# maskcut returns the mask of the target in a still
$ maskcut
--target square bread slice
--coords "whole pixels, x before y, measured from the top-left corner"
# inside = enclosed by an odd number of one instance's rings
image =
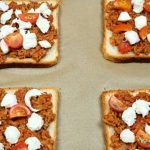
[[[135,55],[134,53],[130,52],[126,54],[122,54],[119,52],[117,47],[116,46],[112,46],[110,42],[110,37],[112,36],[112,32],[106,28],[106,21],[105,19],[107,14],[105,10],[106,9],[106,5],[111,1],[115,1],[113,0],[104,0],[104,5],[103,3],[104,11],[103,15],[104,25],[104,37],[102,49],[103,54],[105,59],[118,63],[136,62],[150,62],[150,54],[148,55],[141,54],[139,55]]]
[[[53,121],[51,121],[51,123],[47,126],[49,127],[43,130],[46,130],[47,130],[49,134],[50,138],[51,136],[50,142],[52,142],[53,140],[52,150],[56,150],[57,131],[57,124],[58,110],[58,106],[59,94],[59,90],[57,88],[51,87],[47,87],[49,88],[39,88],[35,90],[39,90],[44,94],[50,94],[51,96],[52,107],[50,106],[55,117]],[[28,88],[24,87],[26,88],[1,88],[0,91],[1,89],[4,90],[5,94],[8,93],[14,94],[18,95],[15,93],[15,92],[19,90],[25,91],[21,89],[27,89],[26,93],[28,90],[32,90],[34,88]],[[20,102],[21,101],[17,99],[19,102]],[[17,94],[20,95],[19,97],[21,96],[22,97],[20,94]],[[34,132],[36,131],[32,131],[30,132]],[[33,95],[35,94],[36,95],[34,92]],[[18,121],[16,120],[15,120],[16,122]],[[1,97],[2,99],[2,94]],[[19,98],[22,99],[24,98]],[[48,142],[47,145],[49,144]],[[1,90],[0,92],[1,94]],[[19,103],[17,103],[19,104],[21,104]],[[1,125],[3,125],[2,123]],[[40,129],[42,130],[44,129]],[[22,95],[22,92],[21,93]],[[25,95],[24,96],[25,98]],[[34,99],[34,96],[33,97]],[[22,104],[22,101],[21,103]]]
[[[139,93],[139,92],[143,92],[148,93],[150,94],[150,89],[141,89],[137,90],[116,90],[104,91],[101,95],[100,101],[101,101],[102,114],[102,118],[104,118],[105,114],[106,116],[110,110],[109,103],[110,97],[117,93],[119,91],[123,91],[127,92],[126,91],[130,93],[131,95],[135,95]],[[111,144],[111,137],[114,133],[114,129],[110,126],[105,124],[104,122],[103,124],[104,128],[104,132],[106,147],[107,150],[112,150],[114,149],[110,146]]]
[[[58,38],[54,40],[54,44],[53,46],[48,52],[44,58],[43,58],[38,62],[30,58],[21,59],[17,58],[10,58],[9,56],[5,62],[0,64],[0,68],[13,67],[44,67],[49,67],[57,64],[58,63],[59,51],[59,21],[59,5],[60,1],[58,0],[38,0],[37,2],[39,3],[46,2],[53,5],[54,6],[58,4],[57,8],[53,11],[53,18],[54,16],[53,24],[57,30],[58,36]],[[17,0],[13,0],[13,1],[19,3],[17,4],[26,3],[35,2],[34,0]],[[8,4],[11,2],[12,2],[12,0],[2,0]]]

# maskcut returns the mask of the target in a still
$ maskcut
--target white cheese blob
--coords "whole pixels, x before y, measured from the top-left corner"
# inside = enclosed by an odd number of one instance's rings
[[[141,13],[143,10],[143,8],[145,0],[132,0],[133,7],[133,11],[136,13]]]
[[[9,48],[3,38],[0,42],[0,46],[1,50],[4,54],[7,54],[9,52]]]
[[[44,18],[40,15],[39,16],[39,17],[36,23],[37,27],[39,28],[42,33],[47,33],[50,27],[50,24],[48,20]]]
[[[4,12],[8,10],[9,8],[8,4],[4,3],[6,2],[0,1],[0,11],[3,11]]]
[[[150,125],[146,124],[145,127],[145,132],[149,134],[150,134]]]
[[[44,48],[50,48],[51,46],[51,44],[46,40],[42,40],[44,41],[39,41],[39,45]]]
[[[26,34],[24,30],[24,33],[22,29],[20,33],[22,34],[23,38],[23,48],[26,50],[30,50],[28,49],[35,48],[37,45],[37,37],[35,33],[33,33],[27,32]]]
[[[42,95],[42,91],[36,89],[32,89],[28,91],[25,96],[25,104],[32,110],[30,111],[37,112],[40,110],[34,109],[31,105],[31,98],[33,97]]]
[[[136,103],[135,101],[132,106],[134,110],[135,110],[137,114],[141,114],[144,118],[147,114],[148,115],[150,109],[149,104],[149,103],[143,100],[139,100],[141,99],[137,100],[136,99]]]
[[[28,146],[28,150],[37,150],[41,148],[41,143],[38,138],[34,137],[30,137],[26,139],[25,142]]]
[[[44,122],[43,118],[39,115],[35,113],[32,113],[32,114],[28,119],[27,127],[32,131],[37,131],[41,129],[44,124]]]
[[[0,30],[0,39],[2,39],[6,36],[12,33],[17,30],[16,28],[11,26],[12,25],[5,25],[1,27]]]
[[[4,133],[5,136],[7,141],[11,144],[13,144],[17,143],[20,136],[21,135],[19,130],[14,126],[11,126],[7,127]]]
[[[32,26],[33,25],[29,22],[25,22],[21,20],[16,18],[16,20],[15,18],[12,22],[12,24],[17,23],[19,25],[19,29],[30,29]]]
[[[142,15],[135,18],[135,27],[139,30],[143,28],[143,27],[147,25],[147,18],[144,16]]]
[[[0,143],[0,150],[4,150],[4,146],[3,143]]]
[[[150,32],[147,36],[147,39],[150,43]]]
[[[134,143],[135,141],[135,136],[133,132],[128,129],[124,129],[120,134],[120,139],[125,143]]]
[[[128,42],[132,45],[137,43],[141,40],[140,39],[137,33],[138,32],[132,31],[128,31],[126,32],[125,33],[125,37],[127,41],[130,41]]]
[[[35,13],[35,11],[32,7],[28,12],[29,13]]]
[[[1,107],[9,108],[17,104],[17,100],[16,95],[15,95],[11,93],[7,93],[3,98],[1,102]]]
[[[134,124],[136,120],[136,115],[135,110],[131,107],[129,107],[129,108],[125,110],[122,114],[122,119],[128,126],[132,126]]]
[[[11,19],[13,13],[13,9],[12,9],[10,10],[9,10],[1,15],[0,22],[1,20],[1,24],[5,24],[7,21]]]
[[[36,9],[35,12],[40,13],[46,18],[49,18],[47,17],[51,15],[51,11],[48,6],[47,3],[42,3],[39,8]]]
[[[128,12],[121,12],[118,18],[118,21],[122,21],[123,22],[131,20],[131,18]]]
[[[16,17],[19,17],[20,14],[22,14],[22,11],[18,9],[16,9],[15,12]]]

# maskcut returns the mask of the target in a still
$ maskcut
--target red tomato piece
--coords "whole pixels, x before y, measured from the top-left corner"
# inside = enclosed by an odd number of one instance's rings
[[[118,47],[119,52],[123,54],[130,52],[132,49],[131,45],[127,42],[123,42],[119,44]]]
[[[9,48],[16,49],[20,49],[18,48],[22,47],[23,43],[23,37],[20,33],[16,32],[11,34],[10,34],[5,37],[4,39]]]
[[[133,8],[132,7],[131,0],[115,0],[114,5],[116,9],[124,10],[129,11]]]
[[[143,148],[150,148],[150,135],[141,130],[139,130],[136,135],[136,138],[138,145],[142,147]]]
[[[29,22],[33,24],[36,24],[37,20],[39,17],[39,13],[28,13],[24,14],[19,14],[20,21],[21,20],[25,22]]]
[[[11,147],[11,150],[28,150],[28,148],[27,144],[23,142],[20,142]]]
[[[113,32],[116,33],[124,32],[132,30],[132,25],[123,23],[119,24],[115,26],[114,27]]]
[[[122,101],[118,99],[114,96],[111,96],[110,101],[109,99],[109,104],[112,109],[117,112],[122,112],[127,109],[127,106],[125,104],[124,105]]]
[[[15,118],[26,117],[31,115],[31,112],[27,106],[20,104],[18,104],[14,106],[10,109],[9,113],[9,117],[12,119]]]

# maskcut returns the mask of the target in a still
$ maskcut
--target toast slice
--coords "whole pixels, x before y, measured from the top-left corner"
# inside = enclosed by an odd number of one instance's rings
[[[8,57],[4,63],[0,64],[0,68],[13,67],[44,67],[49,67],[54,65],[58,63],[59,51],[59,40],[58,38],[54,40],[54,44],[52,48],[49,50],[48,51],[45,57],[43,58],[38,62],[36,61],[31,58],[27,58],[23,59],[15,58]],[[59,34],[59,25],[58,21],[59,17],[59,4],[55,10],[54,8],[53,15],[53,19],[54,17],[53,24],[57,30],[58,36]],[[54,6],[58,4],[59,2],[59,0],[40,0],[37,2],[41,3],[42,2],[46,2],[53,5]],[[33,1],[34,3],[34,0],[23,0],[17,1],[19,0],[14,0],[12,1],[19,3],[17,4],[25,3],[29,3]],[[2,0],[8,4],[13,0]]]
[[[104,19],[103,17],[104,23],[104,37],[102,49],[103,54],[105,59],[118,63],[122,63],[135,62],[150,62],[150,53],[149,55],[139,54],[141,55],[136,55],[132,52],[130,52],[126,54],[122,54],[119,52],[117,47],[112,45],[111,46],[110,39],[111,35],[112,37],[112,32],[106,28],[106,22],[105,18],[107,14],[105,10],[106,9],[106,5],[111,1],[114,1],[112,0],[104,0],[104,5],[103,3],[104,11],[103,15]]]
[[[57,125],[58,109],[58,105],[59,93],[57,88],[51,87],[47,87],[49,88],[43,88],[39,89],[40,91],[44,93],[49,94],[51,95],[52,109],[52,111],[55,116],[55,117],[54,121],[50,123],[48,128],[47,129],[50,136],[53,141],[53,150],[56,150],[56,146],[57,134]],[[13,93],[13,94],[18,90],[22,88],[2,88],[4,89],[6,93]],[[30,89],[32,89],[31,87]]]
[[[109,103],[110,97],[114,95],[119,91],[121,91],[119,90],[111,90],[109,91],[104,91],[101,96],[101,100],[102,112],[102,117],[103,119],[105,115],[109,113],[108,112],[110,111]],[[106,149],[108,150],[112,150],[114,149],[110,146],[111,144],[111,137],[114,133],[114,129],[110,126],[104,123],[103,126],[104,124],[104,133],[105,137]],[[144,92],[150,94],[150,89],[138,89],[140,90],[120,90],[122,91],[128,92],[132,95],[135,95],[139,93],[140,92]]]

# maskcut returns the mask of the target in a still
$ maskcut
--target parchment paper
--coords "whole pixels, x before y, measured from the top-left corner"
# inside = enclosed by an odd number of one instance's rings
[[[102,131],[101,113],[99,96],[102,91],[111,89],[142,88],[150,87],[150,64],[131,63],[127,64],[115,64],[104,59],[100,50],[100,46],[102,43],[103,36],[102,19],[102,12],[103,8],[101,6],[102,1],[98,0],[64,0],[64,4],[61,6],[60,19],[60,53],[61,57],[58,64],[52,68],[38,69],[34,68],[32,69],[18,68],[4,69],[0,70],[0,87],[19,87],[17,86],[43,87],[52,86],[59,87],[61,94],[59,106],[58,133],[58,143],[57,150],[104,150],[104,137]]]

